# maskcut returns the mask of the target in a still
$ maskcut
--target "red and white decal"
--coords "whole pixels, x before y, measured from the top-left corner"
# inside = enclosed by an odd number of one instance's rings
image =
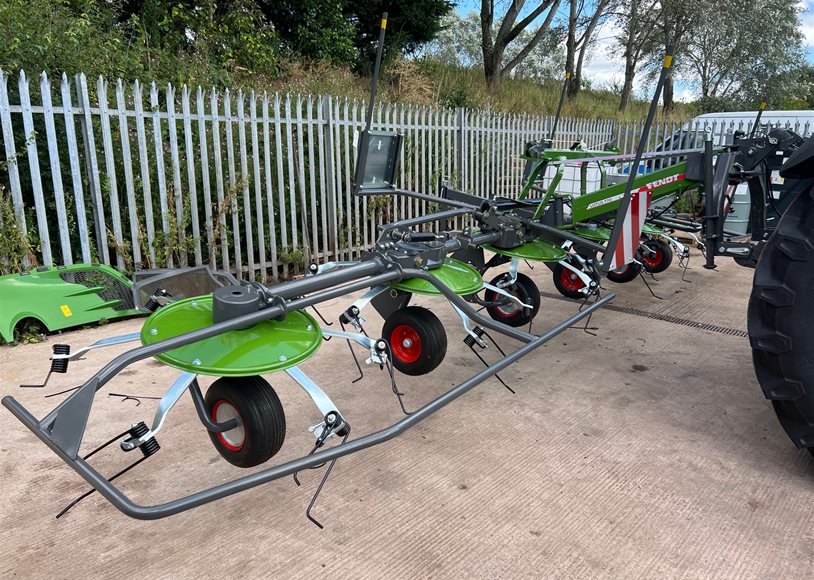
[[[638,248],[642,230],[652,198],[654,189],[685,179],[685,174],[681,173],[651,182],[633,191],[628,209],[622,224],[622,229],[612,256],[610,270],[618,269],[633,261]]]

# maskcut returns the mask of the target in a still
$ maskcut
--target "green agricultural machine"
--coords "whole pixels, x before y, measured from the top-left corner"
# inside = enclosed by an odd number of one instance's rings
[[[623,267],[607,271],[607,279],[620,283],[634,279],[642,269],[655,273],[667,267],[674,247],[683,258],[689,251],[664,229],[682,230],[699,241],[698,247],[705,251],[705,268],[714,269],[716,258],[729,257],[745,267],[756,268],[748,312],[748,328],[756,374],[766,397],[771,400],[780,422],[795,445],[814,453],[814,318],[814,138],[805,139],[787,128],[761,128],[759,111],[751,135],[735,133],[732,144],[714,149],[709,138],[702,149],[643,154],[639,159],[661,159],[655,171],[636,177],[631,184],[635,204],[636,194],[648,197],[648,203],[639,207],[649,215],[640,230],[624,227],[631,237],[642,239],[634,259]],[[534,220],[580,235],[587,242],[566,243],[567,259],[549,259],[557,289],[567,297],[582,298],[598,289],[594,244],[614,246],[614,220],[625,197],[625,185],[607,183],[606,165],[627,162],[632,156],[605,151],[551,150],[550,140],[526,145],[527,168],[525,185],[519,197]],[[673,197],[689,189],[704,193],[704,213],[695,222],[665,215],[665,210],[650,208],[650,202]],[[747,234],[726,230],[726,218],[733,204],[735,189],[745,183],[750,197],[749,229]],[[580,195],[558,193],[558,186],[567,163],[580,164],[583,178]],[[590,193],[585,190],[585,168],[593,162],[598,165],[601,177],[601,188]],[[555,168],[551,182],[544,188],[542,177],[550,166]],[[663,161],[677,158],[682,161],[669,166]],[[778,175],[783,184],[779,188],[772,185]]]
[[[766,397],[771,400],[780,422],[795,445],[814,451],[814,310],[814,142],[784,128],[760,128],[759,112],[751,135],[735,134],[732,144],[714,150],[710,139],[701,150],[665,151],[641,158],[684,158],[680,161],[634,179],[633,190],[655,202],[692,189],[704,193],[704,213],[697,221],[679,220],[651,207],[641,231],[632,230],[631,237],[642,236],[636,258],[621,269],[608,271],[608,280],[622,282],[635,278],[641,268],[655,273],[666,264],[672,246],[684,251],[663,228],[681,230],[702,239],[699,246],[706,251],[705,268],[714,268],[717,257],[732,257],[738,264],[756,269],[748,313],[749,334],[756,374]],[[613,236],[613,218],[626,191],[621,184],[606,185],[605,164],[625,162],[631,157],[600,151],[552,150],[543,142],[526,145],[527,179],[519,198],[527,203],[534,219],[576,233],[591,243],[610,244]],[[572,244],[567,261],[558,261],[553,267],[555,287],[566,296],[581,298],[592,290],[585,278],[597,279],[590,245]],[[585,192],[584,179],[580,195],[558,193],[557,188],[565,163],[598,164],[603,185],[597,191]],[[749,234],[726,230],[725,222],[733,202],[735,187],[746,184],[750,197]],[[549,166],[557,168],[549,186],[541,187],[541,177]],[[773,175],[782,179],[782,187],[772,187]]]
[[[391,440],[589,316],[614,298],[613,293],[600,297],[602,277],[641,264],[645,242],[662,234],[645,228],[651,201],[693,187],[704,189],[707,209],[702,224],[709,268],[718,256],[731,256],[746,264],[757,263],[756,283],[750,308],[750,330],[758,375],[788,433],[799,446],[814,447],[814,383],[811,297],[814,290],[814,145],[787,131],[743,138],[716,152],[708,141],[703,150],[678,152],[687,160],[646,176],[627,175],[627,182],[580,196],[560,195],[555,186],[536,191],[544,163],[558,164],[565,155],[537,145],[526,149],[532,165],[520,199],[482,198],[446,187],[437,195],[399,189],[395,183],[402,136],[370,130],[386,18],[382,23],[366,130],[359,136],[354,195],[395,195],[437,203],[438,212],[379,226],[379,236],[358,261],[310,265],[308,276],[269,287],[257,282],[220,281],[211,292],[180,298],[163,291],[160,281],[148,288],[155,309],[137,333],[108,339],[76,351],[55,352],[51,359],[61,373],[90,349],[129,341],[137,344],[67,392],[65,399],[40,419],[13,397],[4,397],[1,404],[91,486],[91,490],[67,506],[60,515],[95,490],[128,517],[158,520],[290,475],[299,485],[298,472],[326,466],[305,513],[310,521],[323,527],[310,513],[337,459]],[[313,403],[312,446],[295,459],[243,473],[233,479],[156,505],[138,505],[113,481],[161,450],[157,437],[171,411],[186,394],[217,453],[237,469],[259,467],[278,455],[292,421],[284,411],[283,402],[265,376],[282,373],[292,379]],[[342,412],[327,391],[343,388],[335,383],[325,390],[306,374],[300,364],[317,355],[333,337],[348,341],[367,354],[366,365],[380,370],[406,416],[383,428],[351,439],[350,413]],[[488,329],[521,345],[486,366],[411,412],[405,409],[396,374],[429,375],[444,360],[448,331],[430,309],[409,304],[415,294],[447,303],[460,317],[467,345],[484,347]],[[157,402],[151,425],[140,421],[91,451],[85,449],[85,430],[97,393],[122,371],[149,358],[176,370],[178,376]],[[583,302],[569,316],[533,333],[531,323],[541,304],[539,289],[517,270],[528,259],[574,272]],[[723,227],[731,184],[747,181],[753,197],[752,240],[734,239]],[[89,459],[116,442],[125,454],[139,450],[140,456],[126,468],[106,478]],[[340,315],[341,331],[311,315],[309,308],[359,292],[363,294]],[[797,185],[792,199],[767,199],[769,168],[787,158],[781,172]],[[671,59],[669,49],[632,166],[644,159],[646,138]],[[380,333],[367,333],[360,313],[370,304],[385,320]],[[509,270],[485,283],[486,270],[507,264]],[[569,159],[601,160],[600,153],[578,152]],[[199,376],[217,377],[204,394],[198,382]],[[767,206],[785,214],[775,227]],[[468,225],[454,230],[442,225],[455,218]]]

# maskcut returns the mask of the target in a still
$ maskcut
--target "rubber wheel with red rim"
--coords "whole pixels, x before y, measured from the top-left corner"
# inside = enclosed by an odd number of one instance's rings
[[[386,320],[383,327],[383,338],[388,341],[391,349],[393,366],[402,373],[413,376],[425,375],[438,367],[445,357],[447,346],[447,336],[443,325],[436,315],[429,310],[419,306],[408,306],[392,313]]]
[[[518,273],[515,283],[502,289],[516,297],[525,304],[529,304],[532,308],[523,308],[513,302],[509,302],[507,298],[491,290],[485,291],[485,298],[486,302],[498,303],[486,308],[489,315],[493,319],[513,327],[520,327],[529,324],[539,311],[541,299],[539,290],[534,282],[526,275]],[[491,280],[490,285],[501,287],[509,277],[509,273],[504,273]]]
[[[584,299],[587,295],[580,290],[585,288],[585,284],[581,278],[574,272],[564,266],[558,262],[553,269],[553,278],[554,284],[558,291],[564,296],[574,299]],[[579,265],[575,263],[572,258],[571,263],[575,268],[580,269]]]
[[[209,387],[204,398],[209,416],[216,422],[222,423],[232,418],[237,418],[239,425],[223,433],[209,432],[210,439],[220,455],[230,463],[238,467],[247,468],[262,464],[275,455],[281,448],[285,439],[286,427],[285,415],[279,398],[270,384],[260,376],[248,376],[244,377],[223,377],[218,379]]]
[[[673,251],[669,244],[661,240],[655,239],[649,239],[643,245],[650,251],[642,250],[642,267],[648,272],[652,274],[663,272],[671,265],[673,258]]]
[[[640,263],[632,262],[618,269],[607,272],[607,279],[616,283],[626,283],[635,279],[640,274],[642,267]]]

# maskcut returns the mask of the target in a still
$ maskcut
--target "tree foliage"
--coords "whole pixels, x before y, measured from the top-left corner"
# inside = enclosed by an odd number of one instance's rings
[[[811,106],[814,76],[803,58],[798,0],[481,0],[479,10],[464,16],[453,10],[454,0],[132,0],[0,0],[0,66],[7,74],[24,68],[30,74],[45,70],[48,74],[86,72],[89,76],[224,85],[265,85],[307,70],[342,70],[336,78],[352,79],[351,72],[368,73],[379,34],[381,12],[389,11],[385,63],[400,55],[413,56],[426,47],[422,67],[432,59],[468,69],[482,69],[482,78],[492,94],[506,76],[557,84],[565,66],[573,73],[569,97],[573,98],[593,80],[585,63],[596,54],[599,39],[615,38],[612,55],[625,77],[618,84],[619,109],[625,112],[634,92],[634,82],[654,81],[668,45],[675,45],[674,67],[664,86],[664,110],[672,110],[675,89],[692,91],[703,111],[748,107],[765,97],[772,106]],[[451,100],[465,103],[464,94]]]
[[[441,28],[440,20],[454,6],[449,0],[200,0],[0,0],[0,27],[5,41],[0,48],[0,65],[6,70],[46,70],[52,73],[83,71],[90,75],[102,74],[113,77],[153,79],[165,81],[226,84],[243,83],[259,84],[280,74],[286,61],[291,59],[322,60],[363,70],[375,51],[382,11],[390,11],[387,46],[389,55],[408,53],[434,38]]]
[[[388,11],[387,38],[385,49],[385,58],[389,59],[400,53],[413,53],[425,44],[433,40],[441,30],[441,19],[450,12],[455,3],[450,0],[349,0],[346,6],[345,15],[350,21],[355,23],[356,32],[355,43],[358,53],[358,69],[363,72],[367,72],[373,60],[380,29],[381,14]]]
[[[688,32],[681,56],[686,77],[700,93],[701,105],[703,110],[715,110],[722,107],[729,108],[762,100],[775,104],[781,102],[784,96],[798,85],[803,62],[802,49],[802,36],[798,28],[797,5],[785,0],[719,0],[715,7],[706,2],[700,6],[693,26]],[[727,18],[721,18],[719,14],[726,14]]]

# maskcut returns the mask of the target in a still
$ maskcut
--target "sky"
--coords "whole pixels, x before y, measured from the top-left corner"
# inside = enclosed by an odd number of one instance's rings
[[[809,0],[807,1],[801,1],[800,4],[801,9],[805,9],[807,11],[802,14],[802,30],[804,35],[807,48],[807,55],[809,64],[814,64],[814,0]]]
[[[611,50],[617,32],[612,24],[607,24],[596,31],[596,44],[587,59],[584,69],[586,78],[591,79],[594,84],[600,86],[609,84],[614,81],[622,81],[624,60],[618,50]],[[814,65],[814,0],[799,0],[799,5],[801,12],[801,21],[808,62]],[[684,83],[676,82],[676,99],[680,101],[687,101],[695,98],[692,88]],[[461,0],[456,9],[462,15],[474,10],[479,10],[480,2],[473,0]],[[634,85],[635,90],[643,89],[642,80],[639,75]]]

